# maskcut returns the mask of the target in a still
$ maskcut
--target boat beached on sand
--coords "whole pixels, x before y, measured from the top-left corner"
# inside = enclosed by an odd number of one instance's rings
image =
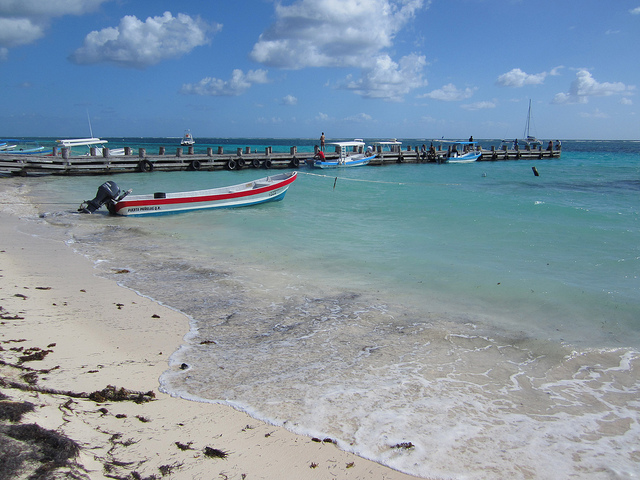
[[[93,213],[102,206],[106,204],[110,213],[118,215],[131,216],[141,216],[167,214],[207,209],[239,207],[255,205],[262,203],[282,200],[288,188],[297,178],[297,172],[293,171],[266,177],[240,184],[203,190],[171,193],[160,192],[142,195],[129,195],[131,190],[122,192],[114,181],[108,181],[99,187],[96,197],[92,200],[83,202],[77,211],[84,213]]]
[[[365,142],[359,139],[352,141],[331,143],[327,145],[334,145],[339,158],[335,159],[325,159],[323,153],[322,156],[317,155],[312,159],[306,160],[311,167],[319,168],[354,167],[367,165],[371,159],[375,158],[375,152],[364,152]]]

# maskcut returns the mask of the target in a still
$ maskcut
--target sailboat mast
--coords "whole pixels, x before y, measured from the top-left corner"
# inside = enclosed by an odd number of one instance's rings
[[[90,130],[90,134],[91,138],[93,138],[92,127],[90,118],[89,113],[87,108],[87,116]]]
[[[530,134],[530,128],[531,108],[531,98],[529,101],[529,105],[527,119],[525,127],[524,138],[529,138]]]

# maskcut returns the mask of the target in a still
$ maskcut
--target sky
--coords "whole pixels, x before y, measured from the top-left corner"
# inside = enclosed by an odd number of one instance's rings
[[[180,137],[187,128],[197,137],[317,138],[323,131],[327,138],[523,138],[529,102],[532,107],[531,134],[543,139],[640,139],[639,93],[640,77],[640,0],[189,0],[0,0],[0,138],[37,136],[73,138],[93,136],[112,137]]]

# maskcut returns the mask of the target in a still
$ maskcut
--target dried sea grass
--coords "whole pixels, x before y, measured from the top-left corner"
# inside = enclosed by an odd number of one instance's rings
[[[0,377],[0,386],[18,389],[28,391],[34,391],[42,393],[60,395],[75,398],[86,398],[94,401],[97,403],[103,403],[107,401],[133,401],[137,403],[144,403],[155,399],[155,394],[153,391],[143,392],[130,390],[109,385],[102,390],[89,393],[83,392],[64,391],[49,388],[15,382],[5,378]]]

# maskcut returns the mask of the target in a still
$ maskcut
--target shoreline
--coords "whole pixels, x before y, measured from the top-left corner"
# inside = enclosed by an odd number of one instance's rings
[[[398,480],[416,478],[339,449],[332,443],[300,435],[255,419],[226,405],[196,402],[173,397],[160,391],[158,377],[167,369],[170,355],[178,349],[190,328],[185,315],[95,274],[91,262],[73,251],[65,243],[33,234],[40,226],[20,218],[25,212],[0,211],[4,242],[0,250],[1,359],[8,364],[19,364],[35,371],[37,387],[76,392],[97,392],[110,385],[135,391],[154,393],[156,399],[149,402],[117,401],[95,402],[89,399],[2,387],[0,392],[14,402],[31,402],[36,410],[25,414],[19,424],[35,424],[65,436],[78,444],[81,453],[66,467],[87,478],[150,478],[168,475],[172,478],[260,478],[297,479],[306,477]],[[24,371],[5,364],[0,366],[1,378],[24,383]],[[41,352],[41,360],[18,362],[18,356],[26,351]],[[207,448],[226,453],[225,459],[207,455]],[[3,419],[2,425],[12,425]]]

